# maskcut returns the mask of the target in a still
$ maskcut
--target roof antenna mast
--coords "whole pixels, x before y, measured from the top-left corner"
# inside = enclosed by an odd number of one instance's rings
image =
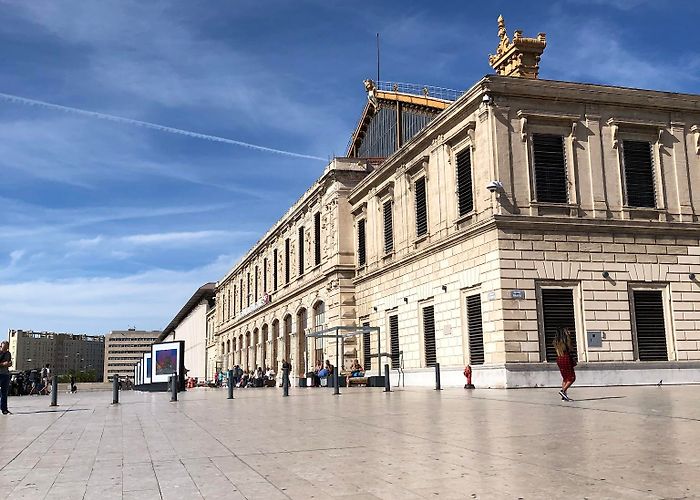
[[[380,36],[379,32],[377,32],[376,37],[377,57],[377,82],[379,82],[380,76],[380,45],[379,40]]]

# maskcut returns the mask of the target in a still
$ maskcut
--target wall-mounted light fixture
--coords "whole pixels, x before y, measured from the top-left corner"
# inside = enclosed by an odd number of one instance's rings
[[[445,292],[447,291],[447,285],[442,285],[442,287],[441,287],[444,293]]]
[[[602,273],[602,277],[606,279],[610,278],[610,273],[607,271],[603,271]]]
[[[688,276],[691,281],[695,281],[696,280],[696,276],[695,273],[690,273]]]
[[[373,306],[373,310],[376,312],[378,310],[377,306]]]
[[[406,297],[404,297],[404,303],[408,304],[406,303],[408,303],[408,298]]]

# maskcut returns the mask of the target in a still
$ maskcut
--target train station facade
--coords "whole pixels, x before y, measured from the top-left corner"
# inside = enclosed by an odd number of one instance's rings
[[[394,370],[403,369],[406,385],[431,385],[435,363],[441,364],[443,384],[462,385],[464,366],[472,365],[476,387],[513,387],[555,385],[559,382],[551,340],[559,327],[575,332],[580,384],[695,383],[700,375],[700,205],[692,190],[700,185],[700,96],[538,79],[539,60],[546,43],[545,34],[525,39],[518,30],[510,40],[500,19],[498,49],[490,61],[496,74],[484,77],[464,93],[365,81],[368,101],[345,158],[334,159],[316,183],[217,285],[208,354],[221,366],[279,366],[282,359],[291,359],[296,375],[336,347],[306,338],[306,332],[326,326],[368,325],[382,329],[380,340],[364,334],[344,345],[345,359],[357,357],[370,369],[379,349]]]

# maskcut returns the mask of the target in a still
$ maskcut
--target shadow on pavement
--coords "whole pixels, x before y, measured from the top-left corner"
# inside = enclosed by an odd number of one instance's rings
[[[625,396],[608,396],[608,397],[588,398],[576,398],[575,400],[576,402],[585,401],[605,400],[610,399],[621,399],[627,397]]]

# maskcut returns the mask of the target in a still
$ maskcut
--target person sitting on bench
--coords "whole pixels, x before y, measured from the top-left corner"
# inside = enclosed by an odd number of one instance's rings
[[[349,379],[357,377],[364,377],[364,371],[357,358],[353,362],[350,369],[351,373],[346,377],[346,386],[348,387],[350,386]]]

